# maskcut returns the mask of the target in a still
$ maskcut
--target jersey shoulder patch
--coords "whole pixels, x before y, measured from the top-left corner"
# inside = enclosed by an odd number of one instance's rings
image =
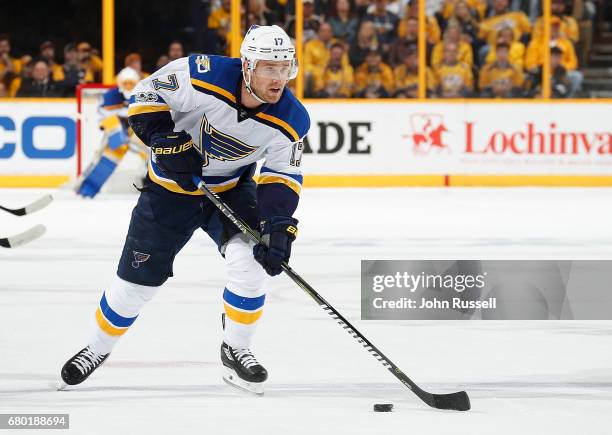
[[[189,56],[188,62],[192,86],[198,91],[209,94],[227,101],[229,103],[235,103],[235,97],[234,95],[238,81],[241,75],[241,63],[240,59],[221,56],[200,54]]]
[[[293,142],[295,142],[304,137],[308,132],[310,128],[310,119],[307,110],[288,88],[285,89],[278,103],[269,105],[261,112],[256,115],[259,121],[279,130]]]

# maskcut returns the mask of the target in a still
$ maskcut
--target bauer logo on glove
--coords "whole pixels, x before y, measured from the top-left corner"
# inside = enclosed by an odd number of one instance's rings
[[[172,147],[162,148],[158,147],[154,148],[154,152],[156,155],[165,154],[176,154],[189,150],[192,146],[193,148],[193,140],[178,146]],[[177,138],[175,137],[170,137],[169,135],[168,139]]]
[[[155,162],[166,177],[172,180],[185,191],[193,191],[197,190],[197,186],[192,182],[192,176],[200,176],[202,172],[203,159],[201,154],[194,145],[191,136],[184,131],[179,132],[157,133],[151,135],[151,147],[155,158]]]

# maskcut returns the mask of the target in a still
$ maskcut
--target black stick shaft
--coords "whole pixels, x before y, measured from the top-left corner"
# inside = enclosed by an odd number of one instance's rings
[[[463,391],[468,404],[462,403],[456,408],[450,408],[446,406],[441,406],[435,395],[423,390],[407,376],[327,301],[285,262],[282,262],[282,268],[287,275],[352,336],[371,354],[399,380],[422,400],[430,406],[439,408],[465,410],[469,409],[469,400]],[[260,235],[246,224],[243,220],[238,217],[229,206],[198,177],[194,177],[194,181],[198,187],[219,210],[248,237],[254,242],[261,243]],[[451,393],[454,395],[459,393]]]

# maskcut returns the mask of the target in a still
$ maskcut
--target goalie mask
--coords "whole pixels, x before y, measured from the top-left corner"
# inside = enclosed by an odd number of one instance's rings
[[[129,67],[125,67],[127,68],[122,69],[117,76],[116,81],[120,91],[126,99],[129,99],[134,89],[140,80],[140,77],[137,71]]]
[[[280,27],[276,25],[270,26],[264,26],[252,25],[248,31],[241,45],[240,52],[242,62],[247,64],[245,69],[243,66],[243,77],[247,91],[258,101],[262,103],[268,103],[255,94],[251,86],[252,78],[259,60],[279,62],[280,65],[269,65],[262,69],[258,70],[257,74],[263,78],[283,80],[285,84],[297,76],[298,69],[297,60],[295,56],[295,49],[287,33]],[[284,61],[289,61],[288,65],[280,63]]]

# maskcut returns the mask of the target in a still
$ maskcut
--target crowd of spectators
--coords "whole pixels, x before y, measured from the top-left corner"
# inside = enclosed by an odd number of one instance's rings
[[[541,95],[542,67],[548,42],[544,40],[541,0],[426,0],[426,94],[431,97],[447,98],[466,97],[536,97]],[[301,64],[305,74],[305,96],[342,98],[353,97],[377,98],[392,97],[416,97],[418,93],[418,0],[303,0],[304,49]],[[590,0],[552,0],[551,49],[552,93],[553,97],[573,97],[579,93],[583,75],[578,69],[577,45],[580,39],[578,20],[593,18],[595,3]],[[278,0],[248,0],[248,24],[278,24],[285,27],[292,37],[295,31],[294,2]],[[222,0],[209,19],[209,27],[217,30],[219,51],[229,52],[229,0]],[[580,16],[572,16],[575,1],[582,4]]]
[[[552,0],[551,40],[545,41],[541,0],[426,0],[425,42],[426,50],[426,96],[442,98],[473,97],[504,98],[537,97],[542,94],[542,68],[548,44],[550,48],[552,96],[559,98],[579,95],[582,79],[576,50],[581,39],[579,20],[593,18],[595,10],[594,0]],[[413,98],[418,96],[419,46],[418,0],[303,0],[303,56],[299,63],[304,75],[305,97],[332,98]],[[72,97],[78,84],[101,81],[102,63],[99,51],[86,42],[70,43],[63,47],[62,63],[52,40],[43,42],[36,56],[12,57],[9,35],[0,35],[0,97]],[[295,36],[295,2],[291,0],[245,0],[243,4],[242,32],[252,24],[283,26],[291,36]],[[207,23],[219,54],[229,54],[231,50],[230,25],[230,0],[215,0]],[[171,42],[166,53],[157,58],[156,69],[185,54],[182,43]],[[131,52],[125,57],[124,65],[134,68],[144,77],[140,55]],[[581,2],[580,16],[573,16],[575,2]]]
[[[59,63],[54,42],[46,41],[41,44],[39,52],[36,56],[26,55],[16,58],[11,55],[11,43],[9,35],[3,34],[0,38],[0,97],[40,97],[45,98],[74,96],[78,85],[88,83],[101,83],[103,65],[99,51],[91,46],[88,42],[70,43],[64,46],[62,53],[63,62]],[[161,56],[158,61],[158,66],[162,66],[171,60],[183,56],[182,44],[174,42],[170,46],[167,55]],[[134,68],[144,79],[148,74],[142,71],[142,61],[139,53],[129,53],[124,60],[124,66]]]

